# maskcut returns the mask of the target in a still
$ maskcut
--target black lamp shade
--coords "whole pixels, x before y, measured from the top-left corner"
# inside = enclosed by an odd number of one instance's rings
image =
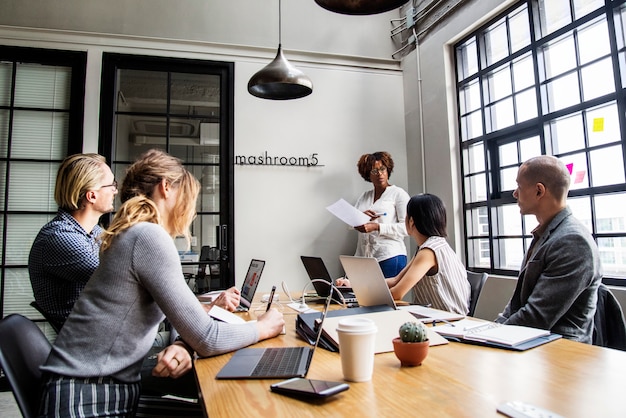
[[[284,100],[295,99],[307,96],[312,93],[313,86],[311,81],[306,75],[289,63],[283,54],[281,45],[279,43],[277,54],[273,61],[253,75],[248,84],[248,89],[249,93],[259,98],[275,100]]]
[[[399,7],[406,3],[409,0],[314,0],[317,4],[326,9],[333,12],[350,15],[366,15],[382,13]]]

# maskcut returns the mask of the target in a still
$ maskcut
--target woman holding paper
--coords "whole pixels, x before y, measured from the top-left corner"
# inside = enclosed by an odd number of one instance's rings
[[[386,279],[388,285],[395,300],[400,300],[411,290],[413,290],[413,303],[430,306],[434,308],[465,315],[469,312],[470,287],[467,277],[466,269],[455,252],[446,241],[447,232],[446,227],[447,220],[445,207],[440,198],[431,194],[421,194],[411,197],[407,205],[406,228],[409,235],[415,240],[419,247],[415,255],[404,269],[396,277]],[[350,286],[349,280],[344,279],[338,279],[336,284]]]
[[[362,155],[357,164],[358,172],[365,181],[373,184],[373,189],[364,192],[357,200],[355,207],[371,218],[368,223],[354,227],[359,233],[355,256],[375,257],[380,265],[385,277],[394,277],[406,266],[407,258],[407,253],[404,239],[407,235],[405,224],[406,206],[409,197],[408,193],[401,188],[390,184],[389,180],[394,168],[394,162],[390,154],[385,151]]]

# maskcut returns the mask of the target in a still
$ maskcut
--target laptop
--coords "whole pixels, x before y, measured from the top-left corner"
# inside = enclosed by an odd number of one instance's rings
[[[323,325],[331,300],[330,294],[326,299],[321,318],[316,324],[317,330],[316,338],[313,346],[253,348],[244,348],[236,351],[228,362],[216,375],[216,379],[263,379],[305,377],[308,372],[314,353],[319,343],[323,330]]]
[[[350,281],[353,290],[360,306],[364,307],[386,305],[394,309],[398,309],[389,288],[386,283],[384,275],[377,260],[372,257],[363,257],[340,255],[340,260],[347,277]]]
[[[329,283],[334,283],[321,257],[301,256],[301,259],[309,277],[312,282],[316,292],[319,296],[325,298],[329,295],[331,287],[314,279],[321,279]],[[352,289],[348,287],[337,287],[333,291],[332,300],[338,303],[342,303],[342,299],[350,307],[357,306],[357,299]],[[342,296],[337,295],[337,289],[341,295]]]
[[[236,310],[238,312],[244,312],[249,310],[265,265],[265,260],[252,259],[250,264],[240,292],[240,303]],[[217,296],[223,292],[222,290],[218,291],[213,291],[198,295],[198,299],[203,302],[212,302]]]

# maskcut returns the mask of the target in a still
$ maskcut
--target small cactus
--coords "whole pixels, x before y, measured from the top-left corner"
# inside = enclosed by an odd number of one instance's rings
[[[419,322],[405,322],[399,329],[399,333],[400,339],[404,342],[422,342],[428,340],[428,335],[427,330],[423,323]]]

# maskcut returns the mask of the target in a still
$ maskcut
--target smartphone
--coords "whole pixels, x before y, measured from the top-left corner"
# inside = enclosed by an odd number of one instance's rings
[[[287,395],[299,397],[318,398],[324,398],[349,389],[349,385],[343,382],[339,382],[319,380],[309,379],[296,377],[277,383],[271,385],[270,387],[271,391]]]

